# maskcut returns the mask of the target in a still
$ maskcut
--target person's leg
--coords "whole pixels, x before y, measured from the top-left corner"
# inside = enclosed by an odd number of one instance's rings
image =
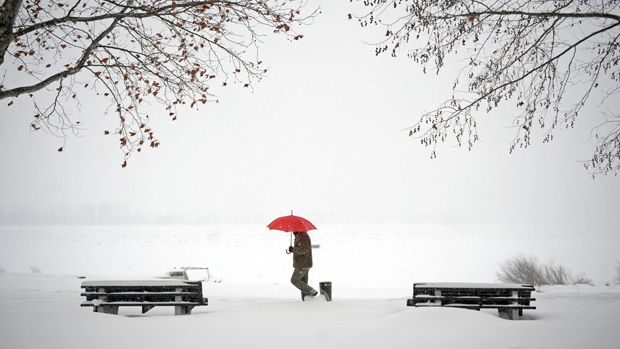
[[[307,285],[308,285],[309,273],[309,269],[305,270],[304,269],[304,273],[302,277],[301,281]],[[302,301],[305,300],[305,295],[303,291],[301,294],[301,297]]]
[[[301,291],[303,295],[314,295],[318,292],[307,284],[309,268],[295,268],[291,278],[291,283]]]

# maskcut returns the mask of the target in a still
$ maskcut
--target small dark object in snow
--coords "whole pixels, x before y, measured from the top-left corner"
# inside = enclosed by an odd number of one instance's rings
[[[320,282],[319,284],[320,294],[324,296],[328,302],[331,302],[332,298],[332,283],[328,281],[326,282]]]

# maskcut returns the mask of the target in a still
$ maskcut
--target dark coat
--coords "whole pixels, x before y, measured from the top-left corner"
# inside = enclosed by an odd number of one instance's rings
[[[313,266],[311,241],[309,235],[305,232],[300,232],[295,234],[294,246],[293,253],[293,264],[294,268],[310,268]]]

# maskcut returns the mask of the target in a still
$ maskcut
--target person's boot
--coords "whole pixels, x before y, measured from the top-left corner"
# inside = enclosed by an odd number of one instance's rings
[[[305,301],[305,298],[308,297],[312,299],[319,294],[318,293],[315,289],[314,293],[307,295],[306,295],[302,293],[302,301]]]

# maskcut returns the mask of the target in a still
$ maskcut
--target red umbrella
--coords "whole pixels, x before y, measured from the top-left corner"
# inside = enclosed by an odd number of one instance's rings
[[[286,232],[306,232],[310,230],[316,230],[317,228],[310,222],[306,219],[302,217],[291,214],[291,215],[280,217],[276,219],[267,226],[271,230],[278,230]]]
[[[271,230],[278,230],[286,232],[307,232],[310,230],[315,230],[317,229],[311,222],[306,219],[302,217],[293,215],[291,210],[291,215],[285,216],[280,217],[271,222],[267,227]],[[291,241],[290,245],[292,246],[292,233],[291,236]]]

